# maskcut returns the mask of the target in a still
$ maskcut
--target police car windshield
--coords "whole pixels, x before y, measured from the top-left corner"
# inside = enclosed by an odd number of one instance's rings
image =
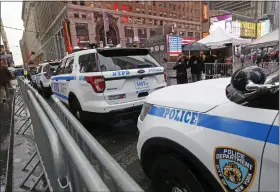
[[[51,69],[56,70],[58,67],[60,63],[61,62],[52,62],[50,63],[49,64]]]
[[[160,66],[156,59],[152,56],[151,55],[148,50],[142,49],[118,49],[116,50],[109,50],[99,51],[98,54],[99,62],[101,71],[108,71],[125,70],[130,69],[145,68],[158,67]]]

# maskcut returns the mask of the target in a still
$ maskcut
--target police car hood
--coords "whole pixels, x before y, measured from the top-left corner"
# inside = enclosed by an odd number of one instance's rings
[[[218,78],[220,79],[205,80],[194,83],[185,84],[177,85],[170,86],[156,91],[151,94],[147,97],[146,102],[152,104],[156,105],[169,107],[189,110],[203,112],[209,111],[212,108],[224,103],[230,102],[226,96],[226,87],[230,82],[230,78]]]

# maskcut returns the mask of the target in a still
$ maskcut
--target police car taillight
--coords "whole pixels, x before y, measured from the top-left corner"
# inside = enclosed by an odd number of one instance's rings
[[[150,110],[152,106],[152,105],[148,103],[144,103],[144,105],[143,106],[139,117],[141,121],[143,121]]]
[[[100,93],[104,92],[106,86],[104,77],[102,76],[90,76],[86,77],[86,79],[87,83],[91,84],[92,87],[96,93]]]
[[[166,83],[167,81],[167,74],[168,73],[164,72],[164,77]]]

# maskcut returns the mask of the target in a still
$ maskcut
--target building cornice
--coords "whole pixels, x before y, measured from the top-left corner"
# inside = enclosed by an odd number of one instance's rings
[[[190,24],[201,25],[201,23],[200,22],[196,22],[183,20],[170,18],[157,16],[142,14],[138,13],[126,12],[117,11],[108,9],[97,8],[93,8],[84,6],[69,4],[67,4],[67,8],[69,9],[86,11],[103,12],[108,12],[106,13],[122,16],[139,17],[143,18],[161,20],[171,22],[175,22],[179,23]]]

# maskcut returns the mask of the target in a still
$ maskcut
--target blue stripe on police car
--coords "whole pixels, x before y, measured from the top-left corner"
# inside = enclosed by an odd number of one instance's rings
[[[196,125],[203,128],[211,129],[217,131],[240,136],[256,140],[273,144],[279,145],[279,126],[276,126],[267,124],[248,121],[212,115],[185,110],[179,109],[168,108],[166,107],[152,106],[148,113],[150,115],[159,117],[187,124]],[[270,133],[271,133],[267,139],[268,132],[270,129]]]

